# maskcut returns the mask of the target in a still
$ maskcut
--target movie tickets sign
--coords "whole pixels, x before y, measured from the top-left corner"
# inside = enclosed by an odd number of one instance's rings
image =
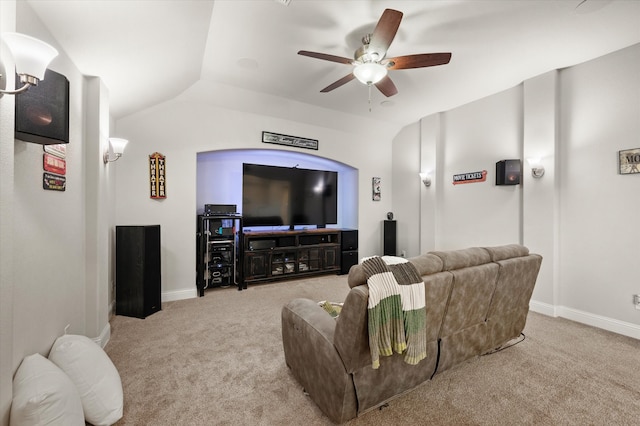
[[[166,181],[165,156],[157,152],[155,152],[149,156],[150,186],[150,198],[155,199],[162,199],[166,198],[166,193],[165,189]]]
[[[483,171],[465,173],[453,175],[453,185],[461,184],[482,182],[486,181],[487,170],[481,170]]]

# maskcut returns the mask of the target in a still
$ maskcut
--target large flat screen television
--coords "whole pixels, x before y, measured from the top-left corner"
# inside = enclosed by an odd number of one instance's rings
[[[253,164],[243,163],[243,174],[242,213],[244,227],[271,226],[289,226],[292,230],[296,225],[301,226],[315,225],[320,228],[328,224],[337,224],[338,184],[338,172]]]

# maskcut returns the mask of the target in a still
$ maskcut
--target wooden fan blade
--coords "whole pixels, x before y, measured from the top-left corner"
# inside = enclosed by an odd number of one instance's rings
[[[306,51],[302,50],[297,53],[301,55],[310,57],[329,61],[346,64],[351,64],[354,60],[347,58],[328,54]]]
[[[381,80],[377,83],[375,85],[381,93],[388,97],[392,96],[398,93],[398,91],[395,85],[389,77],[388,75]]]
[[[383,57],[386,53],[397,32],[404,13],[391,9],[385,9],[371,36],[369,45],[370,49],[368,50],[378,52]]]
[[[427,67],[448,64],[451,58],[451,53],[431,53],[429,54],[421,54],[402,56],[388,59],[388,69],[394,70],[401,69],[407,69]]]
[[[328,86],[321,90],[322,94],[333,90],[347,83],[355,78],[354,74],[350,73],[344,77]]]

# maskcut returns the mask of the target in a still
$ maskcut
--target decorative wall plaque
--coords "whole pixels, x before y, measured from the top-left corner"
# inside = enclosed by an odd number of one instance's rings
[[[262,134],[262,142],[267,143],[290,146],[301,148],[311,149],[318,150],[318,140],[309,139],[305,138],[287,135],[279,134],[263,131]]]
[[[483,171],[465,173],[453,175],[453,185],[461,184],[482,182],[486,181],[487,170],[481,170]]]
[[[635,174],[640,173],[640,148],[633,149],[623,150],[619,151],[619,174]]]
[[[155,152],[149,156],[150,186],[150,198],[155,199],[162,199],[166,198],[166,169],[165,156],[157,152]]]
[[[43,189],[47,190],[62,191],[66,191],[66,177],[46,172],[43,172]]]
[[[373,177],[372,180],[372,200],[375,201],[380,201],[381,199],[381,178],[379,177]]]

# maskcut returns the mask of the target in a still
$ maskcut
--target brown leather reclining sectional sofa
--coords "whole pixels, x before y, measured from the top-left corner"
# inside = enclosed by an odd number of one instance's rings
[[[315,301],[304,299],[294,299],[282,308],[282,332],[285,360],[293,375],[323,412],[335,423],[342,423],[375,408],[431,379],[435,374],[440,373],[468,359],[488,352],[519,336],[524,328],[529,308],[529,303],[542,260],[540,255],[530,254],[526,246],[514,245],[433,252],[409,259],[416,267],[425,282],[427,358],[414,366],[405,363],[402,355],[396,354],[389,357],[381,357],[379,369],[372,369],[368,338],[367,311],[368,289],[364,272],[360,265],[353,266],[349,272],[348,283],[351,288],[338,318],[334,319]]]

